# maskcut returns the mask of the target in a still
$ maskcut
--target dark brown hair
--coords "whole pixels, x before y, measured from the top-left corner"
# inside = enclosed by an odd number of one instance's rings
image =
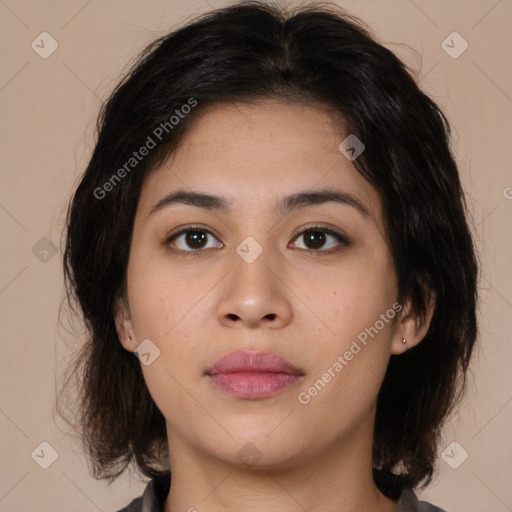
[[[123,348],[117,337],[113,314],[114,301],[124,294],[134,218],[143,179],[175,150],[196,119],[214,105],[272,99],[322,106],[345,121],[348,131],[365,143],[365,151],[354,163],[361,174],[381,195],[398,282],[400,304],[410,299],[416,312],[424,316],[430,294],[437,302],[429,330],[420,344],[399,356],[392,355],[378,398],[373,447],[374,476],[377,484],[388,488],[395,473],[402,485],[424,487],[431,481],[441,426],[465,390],[469,363],[476,338],[477,264],[464,196],[450,145],[450,124],[435,103],[419,89],[409,68],[373,38],[361,22],[333,4],[312,4],[289,11],[271,3],[241,2],[233,6],[209,12],[149,45],[103,106],[98,121],[98,135],[93,154],[68,208],[64,265],[68,303],[76,313],[75,300],[85,321],[87,338],[70,372],[78,378],[79,396],[77,420],[97,478],[115,478],[134,460],[140,472],[151,478],[168,469],[165,420],[147,390],[138,359]],[[127,172],[126,163],[156,129],[167,123],[157,147]],[[168,120],[185,105],[196,105],[171,128]]]

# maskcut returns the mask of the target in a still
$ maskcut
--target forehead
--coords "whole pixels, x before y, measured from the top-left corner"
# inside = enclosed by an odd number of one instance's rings
[[[164,195],[175,189],[192,189],[227,197],[236,209],[255,207],[265,204],[271,208],[280,197],[297,192],[335,187],[357,197],[378,220],[382,215],[379,195],[371,185],[358,173],[353,164],[340,151],[338,147],[347,134],[343,132],[342,120],[329,112],[325,107],[267,100],[254,104],[220,104],[208,109],[197,119],[183,139],[179,147],[167,161],[147,177],[142,189],[139,207],[147,216],[155,203]]]
[[[333,115],[329,115],[325,108],[312,104],[284,103],[277,100],[262,100],[256,103],[219,104],[208,108],[197,120],[172,158],[175,162],[185,163],[191,157],[197,160],[208,158],[216,162],[222,160],[239,170],[256,168],[258,164],[265,163],[273,168],[286,163],[286,169],[294,162],[302,162],[313,168],[316,161],[319,167],[318,157],[320,153],[330,153],[337,158],[340,154],[338,146],[341,141],[341,130],[334,128],[340,123],[335,123]],[[217,150],[221,148],[222,154]]]

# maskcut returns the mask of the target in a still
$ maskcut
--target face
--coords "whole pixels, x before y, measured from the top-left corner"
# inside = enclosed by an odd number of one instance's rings
[[[216,106],[195,124],[172,159],[147,177],[138,202],[128,268],[128,309],[121,309],[115,317],[122,343],[129,351],[145,340],[140,351],[144,377],[152,397],[166,419],[171,453],[190,451],[237,464],[248,451],[264,466],[274,467],[295,464],[326,451],[363,442],[361,436],[371,434],[377,396],[391,354],[406,350],[401,341],[404,334],[398,315],[396,274],[385,232],[381,201],[378,194],[358,173],[338,147],[343,138],[334,129],[331,117],[323,110],[268,101],[256,105]],[[242,350],[244,354],[214,367],[220,357]],[[205,194],[217,198],[173,197],[176,192]],[[271,352],[259,359],[249,354]]]

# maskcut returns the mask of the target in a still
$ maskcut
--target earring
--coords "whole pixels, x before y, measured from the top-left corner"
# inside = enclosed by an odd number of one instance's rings
[[[407,343],[405,338],[402,338],[402,343],[406,344]]]

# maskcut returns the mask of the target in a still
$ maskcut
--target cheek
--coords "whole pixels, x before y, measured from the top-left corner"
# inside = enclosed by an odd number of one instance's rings
[[[180,329],[186,324],[187,316],[197,300],[197,295],[201,285],[198,284],[198,280],[181,275],[171,268],[164,258],[146,257],[141,254],[129,270],[129,286],[130,302],[137,334],[146,337],[164,340],[172,336],[173,332]],[[140,265],[141,261],[151,262],[146,266]]]
[[[344,339],[355,336],[364,329],[371,326],[392,306],[396,299],[397,291],[394,269],[387,260],[379,261],[362,255],[345,264],[330,270],[329,274],[305,277],[303,281],[304,300],[323,322],[320,323],[328,334]]]
[[[215,282],[215,276],[198,277],[198,273],[176,272],[165,258],[153,258],[150,265],[133,267],[129,284],[130,302],[137,339],[142,340],[148,338],[153,341],[160,351],[160,356],[156,363],[168,372],[163,379],[169,379],[169,372],[184,385],[193,378],[200,377],[203,369],[202,362],[204,358],[204,334],[212,327],[205,325],[212,320],[206,309],[208,302],[204,298]],[[148,371],[148,379],[157,379],[161,377],[153,377]],[[141,257],[138,261],[151,261]]]
[[[190,306],[195,305],[190,289],[182,292],[174,287],[172,282],[156,279],[147,272],[145,278],[133,282],[132,314],[138,340],[149,338],[159,350],[159,355],[149,366],[141,365],[147,388],[155,403],[170,424],[180,426],[185,417],[189,417],[189,422],[201,415],[201,411],[197,409],[196,404],[186,391],[194,388],[203,368],[200,362],[203,353],[194,321],[201,312]]]
[[[346,282],[349,283],[350,288],[345,289],[342,281],[338,288],[342,298],[346,314],[354,320],[354,324],[358,324],[360,330],[371,326],[392,306],[396,299],[397,293],[396,275],[392,261],[388,252],[383,247],[364,254],[345,277]]]
[[[324,380],[329,380],[328,389],[322,396],[318,403],[327,403],[331,400],[341,405],[353,402],[355,398],[368,406],[376,396],[390,357],[391,343],[394,324],[397,312],[393,308],[396,298],[396,287],[393,268],[388,265],[386,261],[379,262],[362,258],[349,266],[338,268],[322,288],[317,288],[315,293],[310,293],[307,301],[323,322],[316,321],[315,351],[317,355],[311,362],[311,380],[321,379],[320,388]]]
[[[311,363],[311,371],[307,384],[302,388],[301,403],[308,400],[307,411],[308,415],[321,417],[323,422],[320,428],[327,434],[331,428],[335,431],[359,424],[375,404],[389,360],[395,313],[391,306],[383,305],[380,296],[369,298],[363,294],[359,296],[351,296],[337,316],[331,319],[331,326],[336,333],[320,339],[315,350],[316,357]],[[330,411],[327,416],[324,411]]]

